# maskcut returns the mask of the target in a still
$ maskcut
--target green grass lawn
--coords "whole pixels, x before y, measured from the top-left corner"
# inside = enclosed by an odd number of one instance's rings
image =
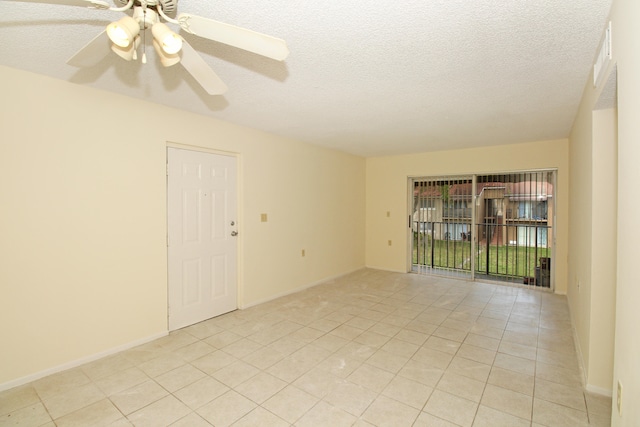
[[[528,277],[535,277],[535,267],[539,267],[539,258],[544,257],[550,257],[551,253],[551,249],[544,247],[538,247],[537,252],[535,247],[495,246],[489,246],[489,259],[487,270],[487,250],[486,246],[480,248],[479,254],[476,259],[476,271],[481,273],[505,276]]]
[[[433,259],[433,267],[465,269],[470,271],[471,267],[470,259],[472,255],[470,242],[435,240],[433,246],[430,241],[425,243],[421,237],[420,245],[414,244],[413,263],[423,265],[432,265],[432,257]]]
[[[414,237],[413,262],[415,264],[432,266],[438,268],[457,269],[471,271],[471,258],[475,256],[475,266],[477,273],[511,277],[535,277],[535,267],[539,265],[539,257],[551,257],[551,249],[544,247],[531,247],[523,246],[491,245],[487,248],[486,244],[481,244],[472,251],[471,242],[465,241],[453,241],[435,240],[425,239],[425,235],[420,235],[418,240],[418,236]]]

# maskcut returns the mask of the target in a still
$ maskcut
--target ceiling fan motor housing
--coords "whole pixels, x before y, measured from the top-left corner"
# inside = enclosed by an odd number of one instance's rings
[[[161,6],[163,11],[167,14],[174,14],[177,8],[178,0],[147,0],[146,2],[147,6],[152,7],[157,6],[159,3]],[[128,4],[128,0],[114,0],[114,3],[118,4],[121,6],[125,6]],[[138,0],[134,0],[134,6],[140,6],[142,2]]]

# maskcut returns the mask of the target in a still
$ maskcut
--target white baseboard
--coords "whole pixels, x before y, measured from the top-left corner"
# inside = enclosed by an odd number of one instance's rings
[[[384,267],[380,267],[368,265],[363,268],[374,270],[377,270],[382,271],[396,273],[404,273],[402,274],[410,273],[410,271],[405,270],[401,270],[391,269]]]
[[[569,308],[572,327],[572,331],[573,339],[576,350],[580,372],[580,376],[583,389],[591,393],[611,398],[613,395],[613,390],[593,385],[588,383],[588,375],[585,366],[583,354],[580,343],[574,323],[574,319],[570,304],[567,298],[567,303]]]
[[[327,277],[320,280],[305,284],[290,290],[276,294],[266,298],[244,305],[237,307],[240,309],[246,309],[255,306],[286,296],[297,293],[332,280],[335,280],[366,268],[367,267],[361,267],[333,276]]]
[[[591,393],[601,395],[610,398],[612,398],[613,394],[612,390],[611,390],[589,384],[586,386],[586,390]]]
[[[72,361],[50,368],[13,380],[0,384],[0,392],[23,385],[50,375],[80,366],[85,364],[120,352],[149,342],[168,335],[168,331],[150,336],[119,346],[79,359]]]
[[[573,311],[570,303],[567,297],[567,305],[569,309],[571,323],[572,333],[574,344],[576,351],[580,373],[581,381],[583,388],[587,388],[587,372],[586,372],[584,360],[579,338],[577,334],[577,330],[575,326]]]
[[[577,329],[572,324],[572,328],[574,345],[576,349],[577,358],[580,372],[581,381],[583,388],[587,388],[587,372],[585,368],[585,365],[582,351],[577,333]]]

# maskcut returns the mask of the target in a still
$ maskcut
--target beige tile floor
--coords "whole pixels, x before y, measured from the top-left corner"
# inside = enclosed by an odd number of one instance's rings
[[[565,297],[530,289],[366,269],[283,298],[196,324],[151,343],[0,393],[0,426],[261,426],[531,426],[609,426],[611,399],[583,392]]]

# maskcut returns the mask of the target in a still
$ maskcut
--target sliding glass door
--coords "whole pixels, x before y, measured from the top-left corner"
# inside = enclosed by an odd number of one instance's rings
[[[532,286],[551,287],[551,278],[555,209],[555,170],[448,177],[424,177],[411,179],[411,212],[410,219],[412,271],[419,273],[513,282]]]
[[[473,205],[473,182],[470,176],[422,179],[413,180],[412,242],[413,241],[412,259],[413,270],[425,274],[434,271],[445,274],[460,276],[469,276],[473,270],[472,266],[474,253],[471,241],[473,223],[472,219]]]

